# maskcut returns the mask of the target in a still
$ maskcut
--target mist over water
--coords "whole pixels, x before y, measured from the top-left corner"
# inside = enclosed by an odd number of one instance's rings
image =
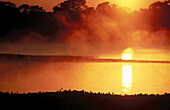
[[[48,13],[43,10],[43,7],[25,5],[17,7],[13,4],[11,5],[7,3],[1,3],[4,8],[8,14],[12,16],[12,21],[8,18],[6,14],[2,13],[3,18],[4,19],[0,20],[4,22],[1,26],[1,30],[3,30],[0,37],[0,45],[1,53],[11,53],[47,55],[81,55],[86,56],[90,55],[95,56],[103,56],[119,54],[125,49],[129,47],[134,48],[137,50],[144,49],[159,49],[165,52],[169,51],[170,33],[170,24],[169,20],[170,18],[169,14],[170,8],[169,1],[159,2],[152,3],[147,9],[141,9],[138,11],[129,11],[127,8],[121,7],[115,4],[111,4],[108,2],[100,3],[96,8],[87,6],[85,1],[81,0],[80,2],[76,3],[77,7],[69,8],[74,6],[71,2],[67,2],[70,7],[67,7],[66,2],[63,2],[53,8],[53,12]],[[22,18],[22,23],[17,20]],[[9,26],[5,25],[5,22],[10,25]],[[9,8],[10,10],[6,10]]]

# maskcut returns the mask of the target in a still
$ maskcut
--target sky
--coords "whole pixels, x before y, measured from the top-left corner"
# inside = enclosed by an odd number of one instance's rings
[[[90,6],[96,7],[98,4],[103,2],[108,1],[112,4],[113,3],[118,4],[120,6],[127,7],[131,9],[132,10],[137,10],[141,8],[147,8],[149,5],[150,4],[156,1],[159,1],[157,0],[85,0],[87,1],[87,5]],[[39,5],[43,7],[45,7],[43,8],[47,11],[51,11],[54,6],[59,3],[65,0],[0,0],[3,1],[9,1],[14,3],[18,5],[24,4],[35,5]],[[166,1],[164,0],[158,0],[161,1]]]

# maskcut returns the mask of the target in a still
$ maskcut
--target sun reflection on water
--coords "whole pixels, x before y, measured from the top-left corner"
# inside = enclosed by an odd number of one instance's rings
[[[131,92],[132,82],[132,66],[130,65],[123,65],[122,70],[122,82],[123,90],[121,91],[126,92]]]

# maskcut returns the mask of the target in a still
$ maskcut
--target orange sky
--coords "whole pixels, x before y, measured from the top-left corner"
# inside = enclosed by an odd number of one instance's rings
[[[90,6],[96,7],[96,5],[103,2],[108,1],[111,3],[115,3],[121,6],[125,6],[131,8],[133,10],[139,9],[142,8],[147,8],[149,5],[150,4],[156,1],[159,1],[157,0],[85,0],[87,1],[87,5]],[[0,0],[3,1],[9,1],[14,3],[18,5],[24,4],[35,5],[39,5],[43,7],[48,11],[50,11],[52,8],[53,7],[57,4],[65,0]],[[161,1],[166,1],[164,0],[158,0]]]

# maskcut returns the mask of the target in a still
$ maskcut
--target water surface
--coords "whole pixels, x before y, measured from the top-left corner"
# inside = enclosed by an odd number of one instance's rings
[[[74,62],[53,63],[47,62],[42,63],[36,62],[38,63],[28,63],[19,62],[21,63],[12,62],[4,63],[0,62],[0,91],[8,92],[27,92],[50,91],[56,91],[62,88],[68,90],[68,89],[75,90],[83,90],[97,92],[113,92],[116,94],[126,94],[149,93],[158,94],[156,93],[162,94],[166,92],[170,92],[170,82],[169,72],[170,64],[165,64],[143,63],[86,63]]]

